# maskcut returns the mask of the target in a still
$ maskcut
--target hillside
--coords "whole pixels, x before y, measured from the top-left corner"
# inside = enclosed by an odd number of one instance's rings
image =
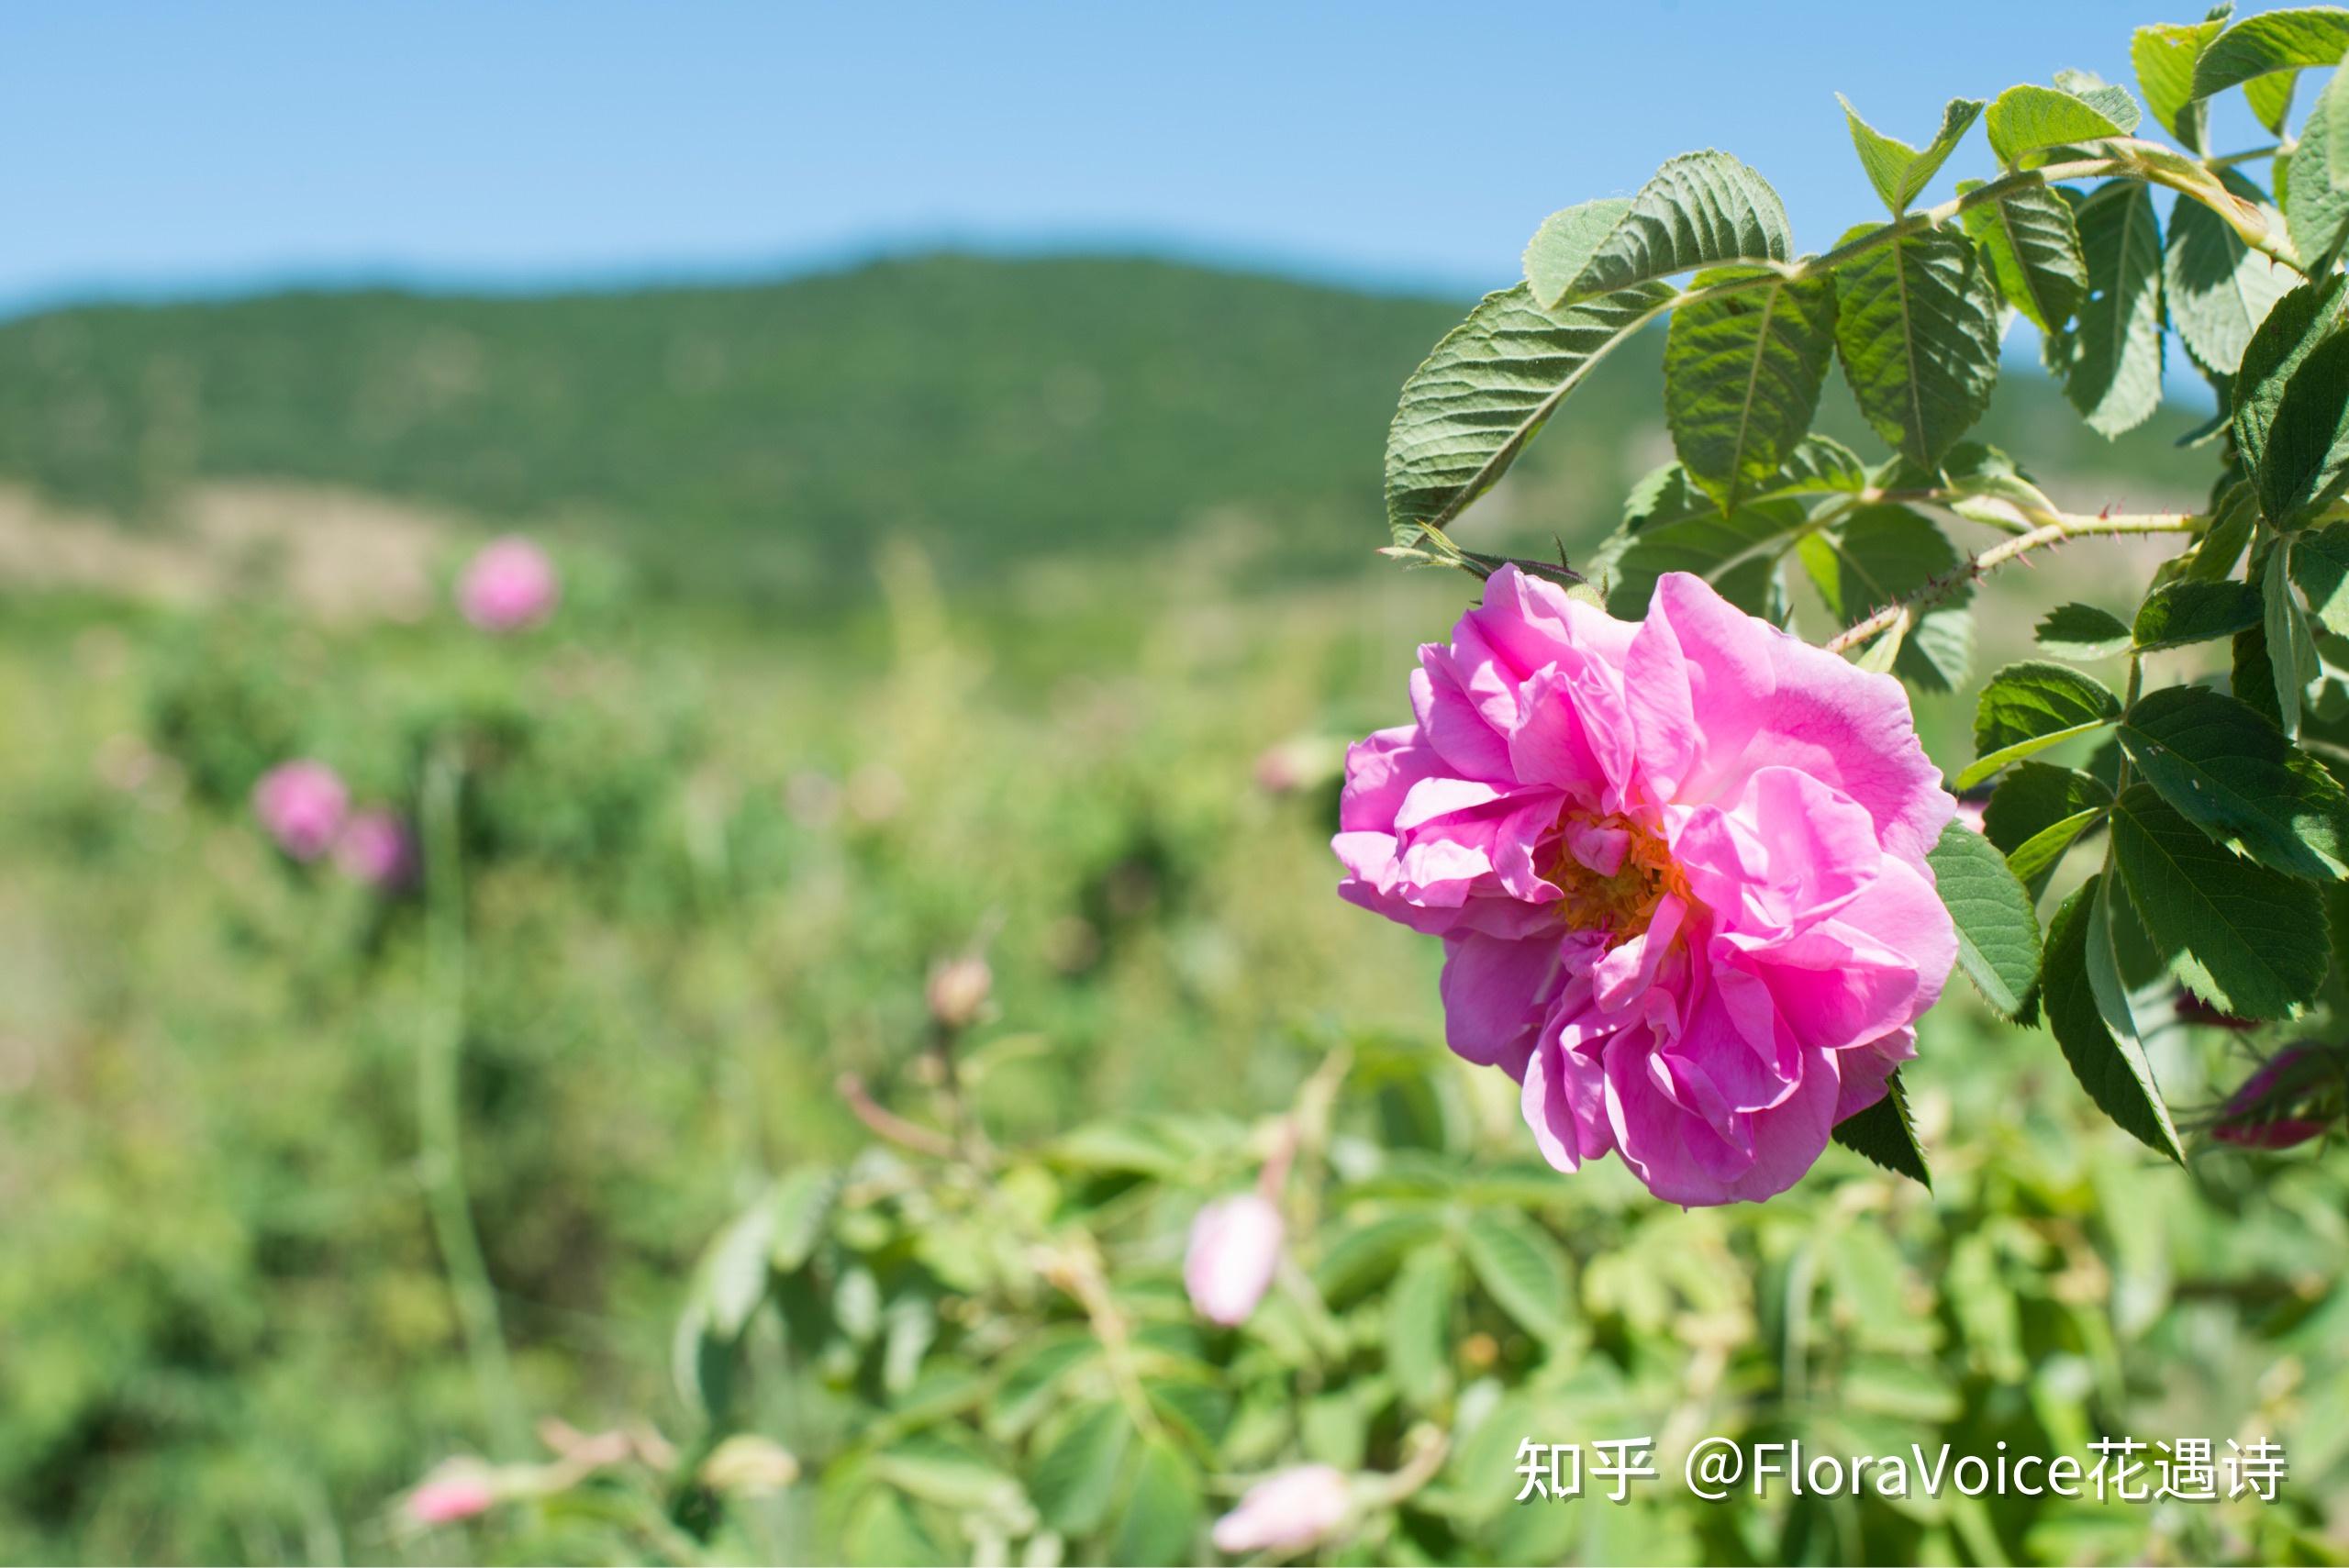
[[[935,254],[769,284],[513,297],[301,291],[231,302],[60,309],[0,325],[0,479],[130,518],[162,517],[190,481],[271,478],[323,484],[448,508],[489,523],[589,528],[619,539],[656,579],[679,587],[806,589],[863,579],[872,539],[899,531],[924,538],[963,579],[1006,558],[1159,544],[1202,519],[1263,538],[1275,562],[1302,571],[1357,561],[1380,539],[1379,451],[1398,382],[1460,314],[1460,303],[1393,297],[1140,259],[999,260]],[[1653,350],[1632,349],[1606,365],[1544,442],[1505,518],[1522,539],[1587,539],[1610,518],[1627,482],[1665,453]],[[2182,410],[2110,449],[2049,413],[2056,394],[2036,377],[2009,374],[1982,433],[2043,468],[2145,488],[2181,470],[2167,443],[2190,419]],[[1876,450],[1832,395],[1825,426]]]

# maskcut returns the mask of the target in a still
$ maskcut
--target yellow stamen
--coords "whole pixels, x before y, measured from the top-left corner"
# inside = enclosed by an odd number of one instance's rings
[[[1685,878],[1662,838],[1644,826],[1618,813],[1600,817],[1579,817],[1575,819],[1598,829],[1618,829],[1630,833],[1628,851],[1614,875],[1602,875],[1576,859],[1562,836],[1546,877],[1563,892],[1557,907],[1564,924],[1572,929],[1603,931],[1612,947],[1646,931],[1658,905],[1666,895],[1687,895]]]

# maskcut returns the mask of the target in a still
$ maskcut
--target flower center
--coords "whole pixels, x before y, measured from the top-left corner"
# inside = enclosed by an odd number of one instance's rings
[[[1646,931],[1658,904],[1667,895],[1687,895],[1687,883],[1663,839],[1650,828],[1617,812],[1602,815],[1570,811],[1561,816],[1560,830],[1545,878],[1562,890],[1558,908],[1563,922],[1572,929],[1602,932],[1613,947]]]

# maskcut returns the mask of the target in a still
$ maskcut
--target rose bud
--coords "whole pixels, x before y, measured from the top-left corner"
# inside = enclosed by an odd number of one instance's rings
[[[512,632],[538,624],[553,612],[561,594],[553,563],[535,543],[511,535],[490,542],[474,556],[459,582],[457,599],[462,614],[475,627],[493,632]]]
[[[1285,1225],[1276,1206],[1258,1193],[1245,1193],[1211,1202],[1200,1210],[1191,1229],[1185,1267],[1185,1283],[1194,1307],[1208,1320],[1228,1327],[1244,1322],[1260,1302],[1275,1271],[1285,1238]]]
[[[931,971],[926,989],[926,1001],[932,1018],[943,1028],[961,1030],[976,1021],[990,995],[993,973],[985,960],[974,955],[965,955],[941,962]]]
[[[338,867],[350,878],[382,892],[394,892],[408,884],[417,868],[413,838],[398,815],[382,808],[370,808],[352,815],[335,844],[335,857]]]
[[[410,1519],[428,1528],[457,1522],[485,1513],[499,1498],[492,1473],[476,1461],[452,1460],[438,1467],[404,1498],[404,1508]]]
[[[2274,1150],[2291,1147],[2325,1134],[2334,1119],[2331,1115],[2310,1115],[2310,1098],[2341,1084],[2341,1068],[2322,1047],[2305,1043],[2290,1045],[2266,1062],[2229,1096],[2210,1128],[2213,1138],[2242,1147]]]
[[[339,775],[324,763],[306,759],[282,763],[264,773],[255,785],[252,796],[253,810],[264,829],[284,853],[298,861],[314,861],[329,851],[342,828],[348,806],[348,794]]]
[[[1213,1544],[1226,1554],[1238,1555],[1260,1552],[1284,1556],[1298,1553],[1321,1541],[1343,1521],[1351,1507],[1351,1483],[1345,1473],[1326,1464],[1308,1464],[1277,1472],[1248,1489],[1237,1507],[1219,1519],[1212,1530]]]

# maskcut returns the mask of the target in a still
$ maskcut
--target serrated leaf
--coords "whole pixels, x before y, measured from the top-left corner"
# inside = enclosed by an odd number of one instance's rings
[[[1761,573],[1739,569],[1748,565],[1775,566],[1780,544],[1799,530],[1808,519],[1799,506],[1785,500],[1749,505],[1731,517],[1718,512],[1644,528],[1604,553],[1609,578],[1607,599],[1611,613],[1631,619],[1644,614],[1656,580],[1667,572],[1683,571],[1702,576],[1746,612],[1770,618],[1769,583]]]
[[[2118,700],[2101,683],[2064,665],[2028,660],[2003,667],[1987,684],[1978,702],[1974,729],[1977,760],[1958,776],[1957,788],[1968,788],[2007,765],[2062,741],[2091,732],[2118,719],[2121,708]]]
[[[2034,901],[2043,894],[2058,863],[2079,837],[2106,815],[2106,807],[2085,809],[2062,817],[2024,840],[2009,856],[2009,866]]]
[[[2267,652],[2265,628],[2260,626],[2238,634],[2232,642],[2230,681],[2231,694],[2280,728],[2282,721],[2278,708],[2273,666]]]
[[[1114,1564],[1154,1564],[1198,1561],[1197,1538],[1203,1517],[1200,1481],[1197,1468],[1177,1446],[1161,1435],[1143,1439],[1129,1490],[1110,1542],[1107,1561]]]
[[[2331,94],[2320,97],[2303,122],[2299,140],[2291,155],[2282,192],[2289,236],[2304,267],[2313,273],[2342,240],[2345,228],[2349,228],[2349,191],[2342,188],[2349,172],[2336,168],[2329,153],[2332,140]]]
[[[2077,96],[2128,135],[2136,132],[2143,113],[2126,87],[2106,83],[2100,75],[2089,71],[2068,69],[2056,71],[2052,78],[2056,88]]]
[[[1937,229],[1910,235],[1865,253],[1836,271],[1839,302],[1836,335],[1838,351],[1861,411],[1881,438],[1915,463],[1932,469],[1981,415],[1995,385],[1998,365],[1998,290],[1974,246],[1962,236]]]
[[[1608,351],[1663,311],[1676,295],[1667,284],[1646,284],[1555,311],[1536,306],[1523,285],[1487,296],[1406,382],[1387,439],[1386,481],[1389,523],[1398,544],[1418,543],[1420,528],[1445,526],[1501,475],[1546,419]]]
[[[2036,979],[2040,957],[2040,929],[2027,893],[1997,847],[1972,828],[1954,821],[1947,826],[1928,858],[1941,898],[1956,928],[1960,965],[1993,1008],[2009,1019],[2019,1016]]]
[[[2320,901],[2313,887],[2241,859],[2218,844],[2164,801],[2150,784],[2138,783],[2121,794],[2112,817],[2113,851],[2139,918],[2173,973],[2190,989],[2226,1012],[2251,1018],[2284,1018],[2312,998],[2324,979],[2331,960]]]
[[[2325,130],[2324,157],[2329,177],[2337,192],[2349,183],[2349,73],[2336,68],[2321,97]]]
[[[778,1179],[771,1191],[769,1205],[772,1211],[769,1262],[776,1272],[789,1273],[803,1266],[821,1238],[841,1184],[840,1173],[821,1167],[798,1167]]]
[[[2201,51],[2195,67],[2190,92],[2201,99],[2277,72],[2301,67],[2332,65],[2349,49],[2349,11],[2326,6],[2278,10],[2251,17],[2226,28]],[[2281,132],[2281,112],[2268,128]]]
[[[2156,1151],[2183,1163],[2183,1151],[2142,1048],[2116,1038],[2105,1023],[2093,994],[2087,969],[2087,932],[2090,912],[2101,895],[2102,873],[2089,879],[2061,905],[2049,928],[2041,986],[2043,1008],[2063,1054],[2091,1100],[2120,1127]]]
[[[1831,531],[1808,535],[1799,549],[1808,570],[1830,610],[1849,625],[1957,571],[1962,557],[1938,528],[1920,515],[1897,505],[1878,505],[1861,509]],[[1921,689],[1942,691],[1962,686],[1970,673],[1973,640],[1969,611],[1970,587],[1961,586],[1913,618],[1898,651],[1887,653],[1890,667]]]
[[[1522,265],[1526,281],[1536,302],[1553,302],[1563,297],[1596,250],[1607,240],[1633,205],[1630,198],[1609,197],[1582,203],[1555,212],[1542,222],[1522,253]]]
[[[2206,151],[2207,104],[2193,95],[2193,70],[2203,49],[2224,29],[2224,21],[2213,19],[2197,23],[2165,24],[2140,27],[2132,37],[2132,64],[2151,117],[2197,155]]]
[[[1920,1143],[1916,1135],[1898,1070],[1888,1078],[1883,1098],[1835,1124],[1832,1134],[1834,1140],[1888,1172],[1915,1180],[1931,1191],[1932,1181]]]
[[[1422,1247],[1407,1260],[1387,1298],[1385,1340],[1388,1371],[1399,1394],[1411,1406],[1423,1409],[1434,1405],[1448,1389],[1451,1379],[1452,1319],[1460,1279],[1456,1259],[1447,1244]]]
[[[2128,128],[2112,118],[2110,103],[2101,106],[2062,88],[2026,83],[2009,88],[1989,105],[1986,116],[1987,137],[2001,164],[2021,169],[2027,155],[2049,148],[2089,142],[2125,135]]]
[[[874,1473],[911,1496],[949,1507],[996,1510],[1018,1508],[1025,1499],[1018,1482],[995,1463],[974,1442],[956,1435],[963,1429],[950,1423],[942,1423],[899,1438],[873,1458]]]
[[[1981,100],[1953,98],[1945,106],[1939,129],[1922,150],[1874,130],[1841,93],[1836,95],[1845,113],[1854,145],[1868,178],[1894,217],[1899,217],[1928,184],[1985,107]]]
[[[2037,762],[2024,762],[2010,770],[1993,791],[1984,811],[1984,834],[2011,858],[2022,845],[2052,826],[2081,813],[2098,811],[2111,805],[2112,792],[2099,780],[2084,772]]]
[[[2035,629],[2034,639],[2043,649],[2058,659],[2088,660],[2109,657],[2131,646],[2132,628],[2110,612],[2089,605],[2071,601],[2056,606],[2041,618]]]
[[[2238,482],[2227,490],[2215,507],[2214,519],[2197,545],[2183,573],[2187,579],[2199,582],[2228,581],[2249,542],[2259,516],[2254,488],[2247,483]],[[2221,421],[2232,423],[2232,416],[2222,400]]]
[[[1481,1285],[1508,1314],[1536,1339],[1546,1342],[1564,1333],[1571,1289],[1564,1252],[1548,1233],[1520,1214],[1506,1209],[1486,1209],[1470,1213],[1460,1234],[1468,1262]]]
[[[1043,1520],[1063,1534],[1087,1535],[1100,1525],[1115,1495],[1117,1479],[1134,1430],[1130,1417],[1116,1403],[1103,1402],[1087,1407],[1073,1417],[1037,1458],[1028,1478],[1029,1494]]]
[[[2278,872],[2315,881],[2349,876],[2349,797],[2318,760],[2288,742],[2277,729],[2248,706],[2210,688],[2185,685],[2148,693],[2129,709],[2116,734],[2142,777],[2176,811],[2220,843]]]
[[[2298,74],[2297,70],[2286,70],[2254,78],[2243,84],[2245,97],[2256,118],[2270,133],[2280,137],[2284,132],[2292,104]]]
[[[2067,398],[2099,433],[2114,438],[2143,422],[2159,406],[2163,363],[2160,229],[2148,187],[2136,180],[2113,180],[2095,189],[2075,214],[2090,294],[2080,305],[2074,327],[2048,344],[2050,366],[2063,382]]]
[[[2124,1047],[2142,1053],[2143,1039],[2130,995],[2130,984],[2122,976],[2120,951],[2113,938],[2115,926],[2127,918],[2127,911],[2116,911],[2115,905],[2121,884],[2109,878],[2099,883],[2099,896],[2088,906],[2085,952],[2091,995],[2108,1029]]]
[[[2066,328],[2089,287],[2067,189],[2030,186],[1965,209],[1961,223],[1987,256],[2001,296],[2046,334]],[[1957,186],[1963,195],[1981,187],[1983,182],[1967,180]]]
[[[2235,440],[2246,472],[2255,476],[2266,463],[2269,434],[2287,390],[2298,370],[2318,347],[2336,333],[2349,305],[2349,290],[2337,274],[2301,284],[2278,301],[2253,336],[2233,384],[2232,408]]]
[[[1767,489],[1807,431],[1814,416],[1833,343],[1835,296],[1832,279],[1794,280],[1762,274],[1765,281],[1753,290],[1687,303],[1673,311],[1664,354],[1666,420],[1676,452],[1691,476],[1730,511]],[[1697,279],[1698,287],[1735,275],[1709,272]]]
[[[2308,684],[2318,673],[2318,662],[2311,637],[2292,594],[2288,574],[2292,543],[2288,537],[2276,542],[2266,562],[2261,590],[2264,601],[2263,632],[2277,699],[2278,727],[2287,737],[2296,735],[2299,730],[2302,696]]]
[[[2295,369],[2277,405],[2254,475],[2263,513],[2277,528],[2292,529],[2341,496],[2349,484],[2349,332],[2338,332],[2315,347]]]
[[[1729,154],[1708,150],[1667,160],[1602,234],[1586,207],[1583,217],[1538,230],[1525,256],[1528,279],[1540,278],[1531,297],[1544,306],[1574,304],[1700,268],[1789,261],[1792,255],[1792,234],[1781,200],[1757,172]]]
[[[2306,596],[2309,610],[2330,633],[2349,638],[2349,524],[2338,523],[2303,532],[2295,539],[2288,569],[2292,580]]]
[[[2134,645],[2141,653],[2232,637],[2262,620],[2262,595],[2248,584],[2228,580],[2213,582],[2184,579],[2164,584],[2150,595],[2139,609],[2133,629]]]
[[[1334,1231],[1314,1272],[1315,1284],[1331,1307],[1341,1307],[1391,1274],[1402,1256],[1422,1242],[1441,1233],[1442,1225],[1431,1213],[1408,1210],[1347,1225]]]
[[[918,1565],[942,1564],[954,1561],[930,1533],[910,1504],[894,1490],[875,1486],[854,1507],[841,1534],[845,1557],[859,1568],[915,1568]]]
[[[2183,198],[2175,206],[2164,256],[2165,297],[2170,320],[2191,356],[2207,370],[2231,375],[2239,370],[2246,346],[2273,306],[2299,281],[2299,273],[2249,247],[2233,227],[2200,202]],[[2266,206],[2264,194],[2230,170],[2221,174],[2230,193],[2269,212],[2272,226],[2282,218]]]

